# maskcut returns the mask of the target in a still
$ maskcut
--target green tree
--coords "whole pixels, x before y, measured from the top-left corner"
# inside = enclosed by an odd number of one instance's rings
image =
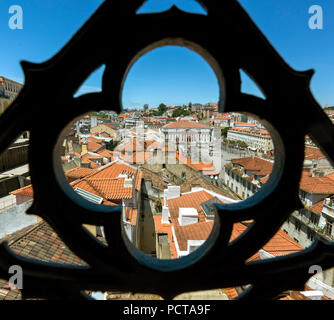
[[[161,103],[158,108],[159,113],[160,115],[164,114],[167,110],[167,106],[165,104]]]
[[[226,127],[222,129],[221,128],[221,133],[222,137],[225,137],[226,139],[228,131],[232,128],[230,127]]]
[[[238,144],[240,148],[247,148],[248,147],[247,143],[246,143],[243,141],[238,141]]]
[[[187,116],[192,113],[188,110],[187,111],[187,106],[183,106],[185,107],[176,107],[176,108],[173,112],[172,117],[174,118],[182,116]]]

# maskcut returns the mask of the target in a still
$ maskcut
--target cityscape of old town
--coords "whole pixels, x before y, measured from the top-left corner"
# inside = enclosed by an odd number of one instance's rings
[[[226,314],[225,303],[221,311],[208,301],[235,300],[248,303],[246,308],[234,308],[234,314],[245,311],[248,317],[251,304],[259,314],[263,309],[262,300],[334,300],[333,242],[334,238],[334,151],[332,147],[334,118],[333,63],[334,2],[322,0],[314,2],[279,0],[226,0],[222,1],[170,0],[18,1],[14,3],[5,0],[0,3],[0,32],[3,46],[0,57],[0,300],[95,300],[118,301],[120,317],[165,314],[173,309],[175,315],[190,315],[189,310],[196,309],[201,315]],[[156,306],[152,300],[168,301],[168,309],[158,302]],[[190,304],[169,300],[194,300]],[[254,303],[260,301],[262,310]]]
[[[251,197],[267,184],[273,169],[276,155],[273,141],[267,128],[254,116],[240,113],[218,113],[218,102],[203,104],[189,102],[186,106],[168,106],[163,103],[153,107],[146,104],[140,109],[127,109],[120,114],[110,111],[93,111],[74,121],[62,133],[59,151],[59,163],[69,184],[82,201],[88,201],[97,205],[122,207],[122,224],[129,241],[138,249],[146,254],[159,259],[178,259],[190,254],[202,245],[210,235],[214,222],[216,204],[230,204],[243,201]],[[25,132],[0,158],[0,236],[7,241],[15,252],[40,260],[80,265],[84,263],[66,247],[47,223],[38,217],[24,214],[33,201],[34,192],[29,175],[28,158],[29,132]],[[293,213],[273,238],[248,261],[254,261],[297,252],[309,247],[315,239],[333,240],[334,202],[334,169],[318,147],[306,135],[304,167],[300,184],[300,198],[305,207]],[[330,270],[311,277],[303,292],[291,291],[282,296],[283,300],[334,299],[334,273]],[[1,76],[0,81],[0,111],[4,111],[20,90],[23,85]],[[241,287],[202,292],[185,297],[223,299],[233,299],[245,289]],[[144,295],[134,295],[130,293],[112,292],[104,293],[105,299],[149,299]],[[252,221],[245,221],[234,225],[231,242],[245,231]],[[19,293],[8,288],[4,284],[0,296],[5,299],[18,299]],[[103,242],[104,236],[103,227],[86,225],[87,230]],[[334,107],[327,106],[325,112],[334,122]]]

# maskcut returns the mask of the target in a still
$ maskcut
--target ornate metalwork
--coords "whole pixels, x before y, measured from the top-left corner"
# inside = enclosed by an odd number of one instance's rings
[[[182,292],[246,285],[253,285],[238,300],[272,299],[286,289],[302,289],[309,276],[308,270],[311,265],[321,265],[324,270],[334,265],[333,243],[317,242],[310,248],[300,253],[268,260],[249,263],[244,262],[259,250],[276,232],[293,211],[303,207],[297,195],[304,157],[304,138],[306,133],[316,142],[327,157],[334,163],[334,127],[311,94],[309,86],[313,71],[298,72],[288,66],[263,35],[236,0],[217,1],[209,0],[200,1],[207,11],[207,15],[190,14],[173,7],[165,12],[154,14],[136,14],[136,10],[143,4],[144,0],[118,1],[106,0],[63,49],[48,61],[40,64],[22,62],[26,83],[18,97],[0,119],[0,152],[4,151],[22,131],[31,132],[29,163],[35,195],[34,203],[27,213],[38,215],[48,222],[72,251],[87,263],[90,267],[73,267],[42,263],[16,256],[5,243],[0,246],[1,276],[6,277],[9,265],[20,264],[24,271],[24,284],[23,297],[66,298],[80,298],[82,290],[105,291],[111,288],[126,291],[158,294],[168,299]],[[180,45],[196,51],[213,67],[220,84],[219,110],[223,112],[236,111],[254,114],[269,128],[274,141],[276,157],[274,169],[268,183],[254,196],[239,204],[218,207],[213,232],[203,246],[188,256],[180,259],[159,261],[137,251],[122,233],[119,208],[107,208],[77,203],[68,188],[55,151],[59,136],[64,127],[75,118],[91,110],[109,109],[120,112],[122,86],[127,73],[133,62],[150,49],[169,44]],[[74,93],[91,73],[105,63],[106,69],[103,78],[103,91],[74,98]],[[240,69],[251,76],[265,94],[266,100],[240,92]],[[108,247],[96,240],[83,228],[83,224],[104,225]],[[251,219],[255,221],[241,237],[229,244],[233,223]],[[53,121],[40,121],[35,115],[49,113]]]

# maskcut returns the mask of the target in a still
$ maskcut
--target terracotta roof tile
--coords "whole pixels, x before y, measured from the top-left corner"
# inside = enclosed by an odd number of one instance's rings
[[[256,175],[263,175],[263,176],[267,175],[271,173],[273,169],[273,163],[269,161],[262,159],[258,157],[246,157],[248,158],[232,159],[231,163],[236,164],[237,164],[243,167],[245,170],[254,171]]]
[[[15,195],[20,195],[29,196],[33,197],[33,193],[34,194],[32,185],[29,185],[27,186],[14,191],[10,192],[10,194]]]
[[[224,288],[223,291],[227,296],[230,299],[228,300],[232,300],[236,298],[237,296],[238,298],[238,294],[235,288]]]
[[[175,232],[177,239],[178,244],[181,251],[186,251],[187,249],[187,241],[190,240],[207,240],[212,230],[213,224],[215,222],[211,221],[213,222],[201,222],[183,226],[177,225],[174,224]]]
[[[313,160],[322,158],[326,157],[324,155],[318,147],[305,146],[305,159],[308,160]]]
[[[86,177],[74,182],[71,184],[74,189],[79,188],[87,191],[97,195],[105,199],[110,201],[124,199],[131,199],[133,196],[133,187],[125,187],[125,175],[128,177],[133,175],[133,185],[138,192],[141,188],[142,173],[138,171],[138,170],[120,162],[116,161],[97,170],[92,174]],[[121,173],[123,176],[120,177]]]
[[[133,195],[132,193],[133,189],[132,187],[124,187],[125,179],[126,178],[113,178],[115,179],[107,178],[100,178],[102,179],[94,178],[88,178],[87,181],[93,188],[94,189],[104,198],[109,199],[107,200],[120,199],[131,199]]]
[[[104,142],[104,139],[99,139],[92,136],[86,138],[89,142],[93,142],[101,145],[102,144],[103,146]]]
[[[312,177],[310,173],[311,172],[303,171],[302,176],[300,183],[300,189],[301,189],[309,193],[316,194],[333,194],[334,192],[334,180],[333,180],[327,176],[323,177]]]
[[[103,149],[103,150],[97,152],[100,156],[111,159],[111,161],[114,161],[115,160],[114,153],[114,152],[107,149]]]
[[[72,169],[65,172],[65,175],[68,177],[73,178],[80,179],[89,175],[96,172],[96,170],[88,168],[78,167],[73,169]]]
[[[5,238],[0,240],[9,242],[9,247],[18,254],[32,259],[49,262],[72,265],[88,265],[69,250],[49,224],[42,220],[41,222],[19,231]]]
[[[209,127],[209,126],[198,123],[192,122],[185,120],[178,120],[180,121],[172,122],[162,127],[165,129],[177,128],[188,129],[193,129],[191,128],[198,129],[208,129]]]
[[[178,222],[179,212],[179,208],[195,208],[199,214],[199,219],[204,218],[204,214],[201,207],[201,204],[213,198],[213,196],[207,192],[205,191],[200,191],[198,192],[194,192],[187,194],[181,195],[180,197],[172,199],[167,200],[169,211],[175,227],[176,226],[180,224]]]
[[[322,200],[318,202],[317,203],[312,205],[310,209],[311,209],[311,211],[319,215],[321,215],[322,210],[324,205],[324,200]]]
[[[234,199],[238,199],[233,195],[223,191],[222,189],[214,185],[205,179],[205,178],[198,175],[194,175],[194,176],[188,179],[183,183],[181,185],[181,193],[183,193],[190,192],[193,187],[201,187],[208,190],[212,191],[221,195],[227,197]],[[163,189],[167,188],[167,183],[165,188]]]
[[[153,158],[153,153],[151,152],[134,152],[131,154],[126,155],[120,154],[120,158],[124,161],[130,164],[143,164]]]
[[[288,235],[280,229],[263,247],[263,251],[264,250],[271,254],[275,256],[279,256],[286,255],[292,253],[298,252],[304,249],[303,247],[296,242]],[[230,241],[232,241],[239,237],[241,234],[247,230],[247,226],[241,223],[234,224]],[[257,253],[247,261],[252,261],[259,260],[259,254]]]
[[[196,171],[201,171],[203,175],[219,175],[220,173],[221,172],[217,171],[213,164],[200,161],[196,162],[189,158],[184,157],[183,155],[178,152],[176,152],[176,157],[179,161],[180,162],[186,165]]]

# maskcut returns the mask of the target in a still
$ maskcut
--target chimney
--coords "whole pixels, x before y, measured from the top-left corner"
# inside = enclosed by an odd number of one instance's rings
[[[167,206],[163,206],[162,211],[162,219],[161,223],[164,224],[168,224],[170,223],[168,219],[170,214],[169,215],[169,210]]]
[[[179,208],[179,217],[178,219],[181,226],[193,224],[199,222],[198,211],[194,208]]]
[[[97,126],[97,117],[93,116],[91,118],[91,128],[93,128]]]
[[[168,186],[167,193],[167,200],[180,197],[181,192],[180,191],[180,186]]]
[[[83,155],[87,153],[88,153],[88,144],[82,144],[81,155]]]

